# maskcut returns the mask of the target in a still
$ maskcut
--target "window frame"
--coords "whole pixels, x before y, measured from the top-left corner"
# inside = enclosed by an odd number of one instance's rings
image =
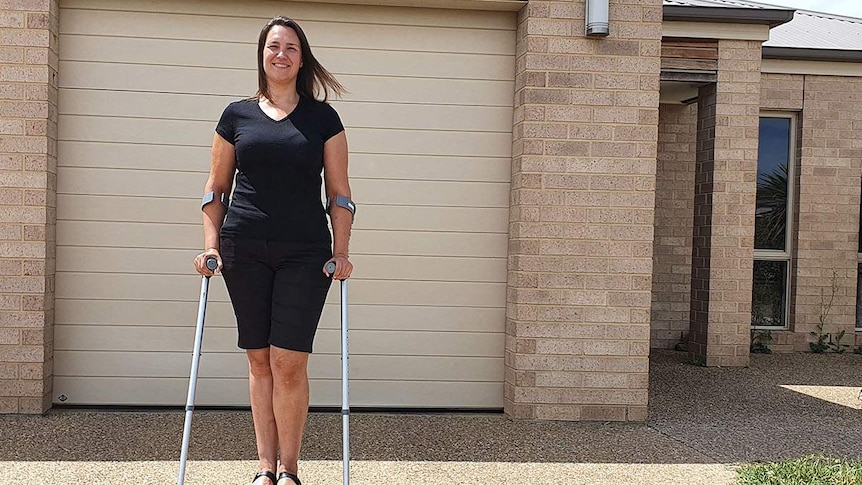
[[[797,150],[797,129],[798,117],[796,112],[768,111],[760,111],[758,121],[763,118],[782,118],[790,120],[789,133],[788,159],[787,204],[785,230],[785,249],[781,250],[773,249],[754,249],[753,261],[786,261],[787,265],[784,286],[785,292],[783,314],[783,326],[762,326],[750,325],[753,330],[790,330],[791,277],[793,269],[793,239],[796,190]],[[758,147],[760,140],[760,135],[758,135]],[[752,299],[752,314],[754,309]],[[752,263],[752,274],[754,268]]]

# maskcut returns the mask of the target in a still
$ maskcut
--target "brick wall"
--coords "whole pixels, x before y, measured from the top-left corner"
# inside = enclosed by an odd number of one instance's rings
[[[833,294],[832,275],[836,275],[833,305],[824,330],[833,334],[845,329],[850,335],[854,331],[855,323],[860,194],[862,179],[862,100],[858,97],[862,89],[862,78],[806,75],[804,81],[804,104],[801,116],[801,157],[798,162],[798,184],[796,215],[796,245],[793,252],[794,330],[806,337],[796,342],[796,350],[808,350],[808,332],[816,330],[823,304]],[[842,343],[853,344],[853,338],[848,335]]]
[[[47,0],[1,0],[0,7],[0,413],[41,413],[50,406],[53,328],[57,134],[58,2]]]
[[[651,325],[651,348],[673,348],[689,331],[690,310],[692,231],[694,204],[694,176],[696,147],[697,105],[678,105],[662,104],[659,110],[658,151],[657,162],[652,296]]]
[[[697,163],[695,186],[695,209],[693,247],[691,324],[688,347],[694,362],[709,366],[748,366],[749,356],[752,287],[754,223],[759,128],[761,43],[757,41],[719,40],[718,83],[701,88],[698,108]]]
[[[761,78],[761,107],[766,110],[790,110],[797,111],[803,109],[803,89],[804,75],[764,73]]]
[[[584,1],[570,1],[530,1],[519,14],[509,258],[509,274],[504,399],[505,413],[516,418],[545,419],[642,421],[646,419],[654,204],[662,5],[660,0],[612,0],[610,14],[612,36],[602,39],[583,38]]]

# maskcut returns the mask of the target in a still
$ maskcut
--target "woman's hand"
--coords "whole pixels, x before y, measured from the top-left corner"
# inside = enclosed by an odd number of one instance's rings
[[[335,255],[325,263],[322,270],[327,276],[339,280],[344,280],[349,278],[353,269],[353,265],[345,255]],[[330,275],[326,270],[326,265],[330,262],[334,262],[336,266],[334,273]]]
[[[198,273],[204,276],[212,276],[221,272],[222,266],[222,260],[218,250],[214,248],[210,248],[195,257],[194,262],[194,267]],[[216,268],[213,272],[206,267],[206,260],[210,257],[215,257],[218,263]]]

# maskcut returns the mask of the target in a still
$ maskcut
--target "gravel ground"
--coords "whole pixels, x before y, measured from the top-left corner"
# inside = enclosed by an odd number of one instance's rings
[[[735,463],[793,457],[815,452],[862,459],[862,402],[858,398],[862,381],[862,355],[754,355],[749,369],[705,368],[685,364],[685,353],[654,352],[651,367],[650,414],[647,424],[512,421],[499,414],[382,414],[356,413],[351,416],[351,481],[356,484],[394,484],[414,485],[448,483],[468,485],[505,484],[732,484]],[[42,416],[0,416],[0,484],[175,484],[184,413],[180,411],[79,410],[59,409]],[[196,411],[186,484],[247,484],[256,466],[251,416],[247,410],[227,411]],[[339,414],[313,413],[309,416],[299,473],[307,485],[341,484],[341,418]]]

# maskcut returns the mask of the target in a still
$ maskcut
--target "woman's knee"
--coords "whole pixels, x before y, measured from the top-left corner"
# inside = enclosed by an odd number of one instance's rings
[[[270,366],[274,375],[281,380],[293,380],[305,378],[307,371],[308,354],[300,352],[276,348],[274,348],[270,354]]]
[[[270,354],[269,349],[261,349],[257,350],[252,350],[247,352],[250,373],[257,378],[271,377],[272,371],[270,360]]]

